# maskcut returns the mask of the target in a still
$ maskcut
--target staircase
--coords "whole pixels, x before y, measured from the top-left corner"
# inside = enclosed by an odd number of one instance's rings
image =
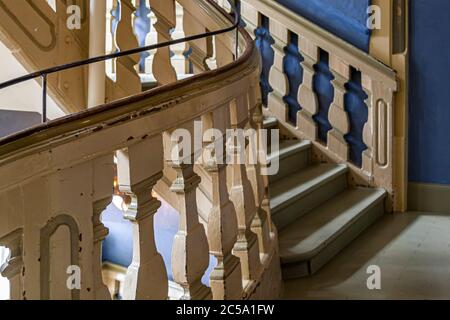
[[[279,156],[280,170],[278,174],[269,178],[270,190],[272,219],[278,229],[279,237],[280,256],[282,267],[283,278],[287,279],[308,276],[315,273],[380,217],[384,212],[384,201],[386,197],[385,189],[350,187],[347,181],[348,167],[344,164],[315,163],[312,159],[312,142],[305,140],[283,139],[280,144],[280,151],[270,154],[269,160]],[[267,118],[264,123],[265,129],[274,129],[278,127],[278,122],[273,118]]]
[[[0,218],[0,245],[8,247],[12,254],[0,269],[11,281],[11,299],[111,299],[102,278],[101,244],[108,233],[100,217],[114,198],[121,198],[123,215],[133,226],[132,261],[124,278],[124,299],[168,299],[170,279],[183,291],[183,299],[275,299],[282,293],[281,271],[285,279],[307,276],[315,273],[383,214],[399,206],[394,156],[394,100],[398,85],[395,72],[366,54],[342,42],[318,27],[267,0],[243,0],[239,2],[247,31],[235,21],[214,0],[177,0],[183,9],[183,25],[185,36],[199,35],[211,30],[232,30],[188,42],[190,54],[185,57],[190,76],[182,80],[173,65],[171,49],[162,46],[154,50],[150,66],[152,83],[143,87],[136,67],[140,61],[138,54],[116,58],[114,81],[106,79],[106,104],[84,111],[86,96],[83,70],[71,75],[72,82],[61,76],[49,79],[49,91],[68,99],[77,93],[78,99],[66,109],[75,114],[0,140]],[[267,117],[263,125],[267,129],[281,128],[284,133],[279,150],[270,153],[269,160],[280,159],[280,171],[266,180],[261,169],[265,164],[224,164],[224,154],[215,150],[215,141],[224,147],[226,136],[204,134],[210,129],[220,129],[221,134],[230,129],[253,128],[257,133],[257,147],[262,147],[260,131],[263,113]],[[163,260],[155,244],[154,216],[161,204],[154,193],[158,194],[178,211],[181,223],[177,227],[170,263]],[[155,29],[159,44],[172,39],[171,31],[178,26],[175,0],[150,2],[156,18]],[[137,47],[131,22],[137,10],[131,0],[124,0],[114,40],[122,52]],[[173,154],[174,132],[184,128],[190,134],[198,121],[202,124],[202,138],[197,149],[188,154]],[[290,83],[283,64],[290,59],[288,47],[294,33],[299,36],[298,53],[302,58],[303,80],[297,89]],[[328,53],[327,72],[335,78],[325,85],[334,89],[333,101],[321,102],[313,80],[324,70],[316,70],[324,51]],[[83,272],[83,290],[66,291],[65,265],[78,265]],[[348,95],[355,97],[353,107],[368,112],[368,117],[357,123],[347,100]],[[320,141],[317,115],[330,125],[326,145]],[[212,271],[208,287],[200,281],[207,270],[210,255],[219,261]],[[267,108],[262,109],[260,84],[270,83],[273,91],[268,93]],[[210,160],[198,164],[191,162],[198,150],[201,155],[211,155]],[[260,65],[267,51],[274,56],[272,65]],[[287,104],[292,96],[297,100],[300,111]],[[65,239],[57,230],[62,226],[68,226]],[[350,153],[358,153],[361,164],[351,160]],[[16,44],[26,49],[29,38]],[[86,54],[80,44],[78,55]],[[64,89],[79,88],[66,94]],[[48,16],[55,16],[47,7]],[[166,272],[171,268],[173,279]]]

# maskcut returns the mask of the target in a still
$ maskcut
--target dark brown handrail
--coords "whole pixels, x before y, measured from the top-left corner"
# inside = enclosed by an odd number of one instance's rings
[[[221,30],[211,31],[196,35],[147,46],[95,57],[70,63],[52,67],[35,72],[0,83],[0,90],[23,82],[38,78],[42,78],[42,121],[44,124],[47,120],[47,81],[48,75],[62,71],[109,60],[125,56],[136,54],[182,43],[189,42],[201,39],[206,38],[236,30],[236,38],[235,59],[238,59],[238,48],[239,36],[238,27],[240,26],[241,18],[240,13],[232,0],[227,0],[231,8],[231,13],[234,17],[234,24],[230,27]]]

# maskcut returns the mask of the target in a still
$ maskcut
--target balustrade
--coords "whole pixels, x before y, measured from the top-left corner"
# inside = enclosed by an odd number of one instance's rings
[[[0,269],[1,274],[11,281],[11,299],[112,299],[102,279],[101,243],[109,234],[100,217],[118,189],[124,200],[124,218],[131,222],[133,231],[133,258],[125,276],[124,299],[170,299],[168,269],[173,269],[173,281],[183,289],[182,299],[231,299],[276,298],[280,295],[281,278],[272,276],[279,273],[278,250],[267,199],[267,179],[263,177],[260,163],[225,163],[226,129],[253,129],[253,137],[247,137],[239,150],[242,157],[258,158],[262,148],[262,115],[259,85],[259,56],[251,39],[241,27],[237,43],[235,31],[190,42],[186,48],[191,53],[185,57],[192,65],[192,77],[178,83],[169,47],[158,50],[153,61],[153,75],[161,86],[140,94],[139,66],[142,62],[139,54],[118,58],[115,64],[115,82],[107,84],[108,101],[120,99],[28,130],[24,135],[10,136],[0,142],[0,245],[8,248],[11,254]],[[180,222],[172,250],[172,265],[166,265],[156,247],[154,217],[160,206],[155,194],[155,185],[168,180],[171,195],[168,199],[180,213]],[[187,35],[223,29],[232,26],[232,19],[213,1],[180,0]],[[201,147],[203,154],[209,154],[209,161],[197,163],[194,149],[192,154],[170,153],[162,138],[201,119],[204,135]],[[124,50],[139,46],[132,28],[137,5],[144,5],[143,1],[119,0],[113,12],[114,50]],[[151,0],[149,6],[156,18],[155,27],[160,41],[171,40],[171,31],[176,25],[176,1]],[[202,283],[210,255],[216,256],[217,263],[209,278],[209,285]],[[211,184],[210,195],[199,201],[198,195],[203,177]],[[200,216],[198,205],[202,201],[209,201],[211,210]],[[75,273],[74,283],[68,283],[67,267]],[[212,128],[221,130],[221,135],[210,135],[205,132]],[[67,287],[77,283],[77,269],[81,278],[81,287]],[[175,177],[164,176],[169,168],[175,172]],[[116,169],[118,187],[113,187]],[[214,60],[211,66],[206,63],[208,58]],[[215,151],[220,143],[222,152]],[[216,64],[218,70],[210,70]]]
[[[298,138],[311,140],[323,159],[348,164],[355,184],[366,185],[385,188],[390,195],[389,208],[402,208],[402,199],[395,196],[403,191],[395,189],[401,186],[393,172],[395,165],[393,138],[394,116],[394,95],[398,88],[397,78],[395,72],[365,53],[341,40],[274,1],[264,0],[241,0],[241,7],[247,30],[251,34],[255,33],[257,42],[262,42],[261,30],[265,30],[264,39],[273,39],[274,62],[266,61],[261,77],[261,88],[272,88],[268,98],[268,107],[264,112],[277,118],[281,125]],[[288,55],[292,55],[292,47],[288,48],[290,34],[298,35],[298,51],[302,59],[300,63],[303,75],[296,99],[301,109],[297,112],[297,121],[292,121],[292,115],[288,116],[289,102],[281,99],[289,94],[289,80],[283,71],[282,62]],[[331,80],[331,84],[322,87],[317,78],[321,76]],[[350,94],[358,96],[356,102],[347,98]],[[259,45],[263,56],[267,54],[267,49]],[[366,107],[360,100],[366,94],[369,98],[365,101]],[[267,80],[267,68],[270,68],[269,84]],[[355,77],[355,72],[361,73],[360,80]],[[331,106],[328,102],[330,95],[333,96]],[[367,107],[368,117],[363,116]],[[285,47],[290,49],[282,52]]]

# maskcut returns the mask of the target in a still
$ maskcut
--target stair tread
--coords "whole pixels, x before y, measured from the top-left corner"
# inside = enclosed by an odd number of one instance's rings
[[[284,158],[294,154],[310,148],[312,145],[311,141],[305,140],[302,141],[298,140],[285,140],[281,142],[279,147],[279,151],[275,153],[271,153],[268,158],[270,162],[275,156],[279,156],[280,160]]]
[[[304,261],[316,255],[322,249],[346,229],[346,227],[363,215],[366,210],[377,203],[385,197],[386,191],[382,189],[358,188],[350,188],[310,212],[306,215],[298,219],[288,227],[281,231],[279,236],[280,256],[283,263],[290,263]]]
[[[311,192],[331,179],[337,176],[344,174],[348,171],[348,167],[345,165],[331,164],[321,164],[317,165],[313,165],[279,181],[270,186],[271,202],[271,210],[275,213],[282,208]]]
[[[276,117],[265,117],[263,120],[263,127],[264,129],[268,129],[277,128],[278,126],[278,121]]]

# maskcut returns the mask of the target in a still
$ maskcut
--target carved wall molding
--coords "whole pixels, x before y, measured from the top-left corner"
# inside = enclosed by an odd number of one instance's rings
[[[50,288],[50,261],[52,258],[50,254],[50,240],[52,236],[60,227],[65,226],[69,229],[70,239],[70,246],[71,266],[79,266],[79,228],[77,223],[71,215],[63,214],[53,218],[41,229],[40,240],[40,290],[41,294],[40,298],[43,300],[49,300],[51,295]],[[71,292],[72,300],[80,300],[80,291],[77,289],[72,289]]]

